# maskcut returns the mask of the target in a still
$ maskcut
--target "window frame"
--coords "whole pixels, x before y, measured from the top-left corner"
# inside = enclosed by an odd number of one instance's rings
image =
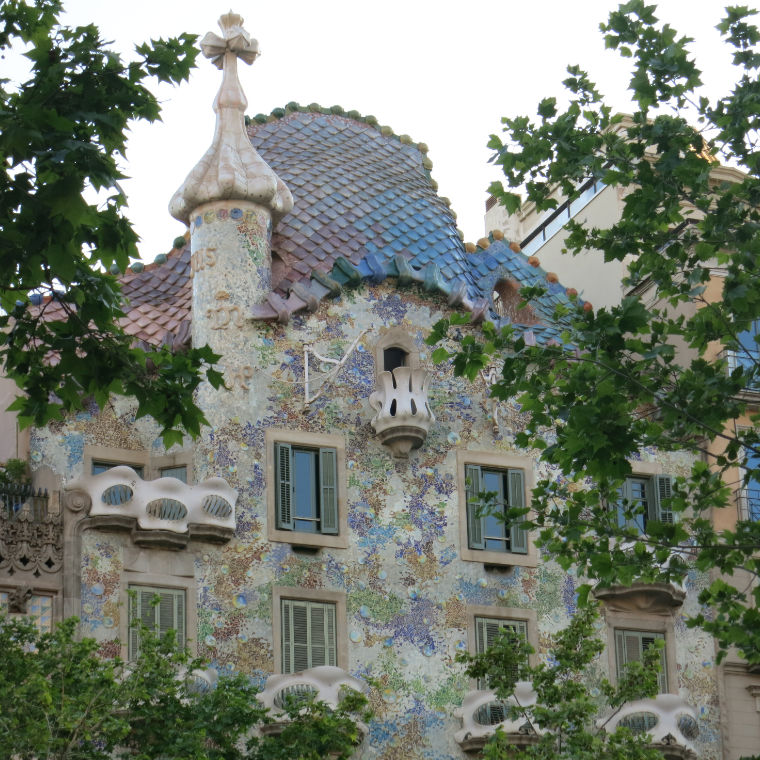
[[[177,643],[182,647],[186,646],[188,639],[188,594],[185,588],[160,584],[128,583],[127,588],[127,626],[128,630],[127,639],[127,660],[131,662],[137,659],[139,652],[138,631],[130,626],[133,618],[133,604],[137,604],[140,610],[140,593],[151,593],[151,598],[157,594],[171,594],[174,598],[174,616],[175,623],[179,618],[179,614],[176,608],[178,598],[182,597],[182,611],[183,625],[181,633],[177,638]],[[165,630],[175,629],[179,633],[179,626],[170,626]],[[133,600],[133,595],[129,592],[136,592],[138,598]],[[155,608],[160,615],[160,605]],[[159,634],[162,634],[159,621]]]
[[[529,657],[529,665],[534,668],[539,662],[538,651],[538,641],[537,614],[535,610],[506,607],[496,607],[485,605],[467,605],[466,610],[468,633],[468,647],[470,654],[474,655],[478,653],[477,620],[482,619],[497,620],[508,624],[514,622],[525,624],[527,642],[533,647],[534,651]],[[482,689],[488,689],[487,685],[481,685],[478,679],[472,679],[473,688]]]
[[[123,558],[123,569],[119,584],[120,613],[118,623],[118,637],[121,643],[121,658],[128,660],[130,631],[129,624],[129,614],[130,606],[128,589],[135,586],[151,588],[160,588],[185,591],[185,645],[194,657],[197,652],[198,608],[198,593],[195,577],[195,560],[192,554],[165,549],[155,549],[147,550],[140,547],[131,546],[125,548]]]
[[[273,656],[274,672],[281,674],[283,661],[282,640],[283,629],[282,624],[282,601],[287,600],[335,605],[335,631],[336,639],[335,646],[337,667],[348,670],[348,646],[346,593],[337,591],[329,591],[322,589],[309,589],[294,587],[274,586],[272,590],[272,610]]]
[[[268,428],[265,432],[267,524],[267,536],[270,541],[312,548],[348,548],[348,538],[346,466],[345,443],[342,435],[326,434]],[[276,444],[286,444],[296,448],[320,450],[331,449],[335,450],[335,482],[337,513],[337,533],[308,532],[283,528],[278,526],[277,491],[279,482],[277,470]]]
[[[16,590],[16,587],[4,585],[0,589],[0,611],[10,616],[27,618],[34,624],[40,634],[51,633],[54,629],[59,620],[59,597],[57,591],[48,588],[34,587],[29,588],[31,595],[26,604],[27,612],[8,612],[8,596]],[[44,597],[50,599],[50,624],[49,628],[42,628],[39,624],[39,617],[35,617],[29,609],[33,598],[40,598]]]
[[[621,670],[627,663],[622,660],[626,658],[627,650],[627,645],[626,641],[628,637],[632,637],[639,641],[639,659],[633,661],[639,661],[643,660],[644,648],[643,639],[647,637],[652,638],[653,641],[659,639],[665,642],[665,636],[663,632],[644,630],[620,628],[614,628],[615,648],[616,678],[620,678]],[[667,694],[669,685],[667,661],[667,653],[664,647],[660,650],[662,667],[658,675],[659,689],[658,694]],[[622,640],[623,649],[619,648]]]
[[[526,552],[505,552],[487,549],[471,548],[469,537],[469,515],[467,477],[466,468],[469,464],[483,468],[507,471],[518,470],[522,472],[524,505],[530,508],[530,496],[534,484],[533,463],[529,457],[519,456],[495,452],[488,452],[468,450],[457,450],[457,481],[459,497],[459,520],[460,558],[465,561],[479,562],[486,565],[536,567],[538,563],[537,550],[531,536],[530,531],[526,531]]]
[[[678,676],[675,643],[675,632],[673,618],[669,612],[664,614],[644,613],[639,610],[625,611],[611,609],[606,605],[602,607],[604,619],[607,625],[607,647],[609,680],[614,685],[618,684],[616,638],[617,630],[663,635],[665,642],[665,667],[667,692],[660,692],[678,694]]]
[[[406,355],[405,366],[413,370],[420,368],[420,352],[412,336],[403,327],[395,326],[381,331],[374,345],[375,371],[375,387],[380,388],[380,377],[384,371],[385,361],[385,350],[393,348],[402,350]]]
[[[672,484],[674,476],[663,472],[646,473],[635,472],[629,476],[625,478],[622,490],[621,499],[627,499],[630,503],[633,499],[630,489],[631,482],[645,482],[647,509],[646,513],[639,514],[636,518],[643,518],[643,526],[638,525],[637,521],[624,519],[620,501],[615,501],[614,508],[617,519],[618,527],[638,527],[640,535],[645,535],[648,522],[653,521],[672,523],[676,520],[676,514],[669,510],[662,510],[661,499],[670,497],[672,493]]]

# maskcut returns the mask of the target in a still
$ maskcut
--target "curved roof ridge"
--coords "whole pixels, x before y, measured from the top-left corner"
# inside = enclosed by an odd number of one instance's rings
[[[314,102],[305,106],[292,100],[283,107],[276,107],[268,114],[259,113],[254,116],[245,115],[246,125],[271,123],[283,118],[289,114],[298,112],[342,116],[366,124],[374,129],[384,137],[395,137],[402,144],[415,146],[423,156],[422,164],[427,173],[433,190],[449,209],[456,220],[457,215],[452,206],[451,200],[447,197],[438,195],[438,183],[432,176],[433,161],[428,156],[429,146],[423,142],[415,142],[413,138],[407,134],[398,134],[388,125],[381,125],[377,117],[373,115],[363,115],[357,110],[348,110],[339,105],[326,107]],[[464,233],[457,227],[460,240],[464,241]]]

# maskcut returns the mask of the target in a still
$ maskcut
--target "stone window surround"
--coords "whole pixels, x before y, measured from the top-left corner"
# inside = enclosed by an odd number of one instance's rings
[[[348,670],[348,634],[346,592],[330,591],[322,589],[308,589],[295,586],[274,586],[272,590],[272,620],[274,673],[282,673],[282,637],[281,604],[282,599],[330,603],[335,604],[336,610],[336,666],[346,671]]]
[[[536,547],[529,531],[528,536],[528,550],[526,554],[469,548],[468,534],[467,503],[465,477],[465,465],[478,465],[500,469],[518,469],[524,471],[525,505],[530,507],[530,496],[534,485],[533,462],[530,457],[491,451],[457,450],[457,481],[459,512],[459,524],[460,558],[465,561],[477,562],[489,565],[534,567],[538,566],[538,556]]]
[[[420,357],[418,348],[414,340],[405,329],[397,326],[379,330],[379,335],[374,345],[375,370],[376,386],[378,386],[379,378],[384,368],[384,350],[390,348],[400,348],[408,354],[408,365],[411,370],[420,369]]]
[[[603,617],[607,626],[607,650],[609,674],[609,680],[613,685],[617,685],[617,669],[615,639],[615,630],[622,630],[640,631],[646,633],[659,633],[664,635],[665,645],[666,673],[668,688],[668,693],[678,694],[678,674],[676,664],[675,635],[673,616],[664,614],[646,613],[639,611],[629,612],[613,610],[603,607]]]
[[[535,610],[521,608],[503,607],[497,607],[486,605],[473,605],[467,604],[466,609],[468,649],[471,655],[477,654],[476,627],[476,618],[487,618],[508,621],[524,621],[527,625],[527,641],[535,651],[529,657],[529,663],[532,668],[539,664],[538,647],[538,641],[537,614]],[[476,683],[475,678],[472,683]]]
[[[182,450],[171,454],[153,455],[147,450],[135,450],[95,445],[84,445],[84,465],[83,476],[91,475],[93,461],[102,461],[130,466],[138,465],[143,467],[143,480],[150,480],[161,477],[161,470],[168,467],[187,466],[187,485],[193,485],[193,467],[191,450]]]
[[[121,657],[126,661],[128,656],[129,622],[128,618],[129,604],[128,590],[130,586],[144,586],[171,589],[185,590],[185,643],[193,657],[197,654],[198,608],[197,588],[194,573],[194,558],[186,555],[179,555],[169,550],[149,550],[126,548],[124,556],[124,569],[121,575],[119,587],[120,615],[118,633],[121,644]]]
[[[267,536],[269,541],[287,543],[292,545],[313,548],[333,548],[344,549],[348,548],[348,526],[347,513],[348,509],[345,440],[341,435],[272,428],[266,428],[265,433],[265,472],[267,512]],[[274,449],[275,442],[282,442],[298,446],[313,447],[328,447],[336,449],[336,471],[338,514],[338,534],[311,533],[278,529],[276,519],[275,488],[276,481]]]

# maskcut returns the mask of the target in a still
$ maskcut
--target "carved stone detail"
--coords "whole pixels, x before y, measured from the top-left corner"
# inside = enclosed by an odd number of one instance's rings
[[[411,449],[420,447],[424,441],[431,425],[435,418],[428,404],[428,391],[429,375],[425,370],[406,367],[398,367],[391,372],[386,371],[381,373],[378,378],[379,389],[371,394],[369,403],[376,413],[371,423],[380,441],[389,446],[395,458],[408,458]]]
[[[153,546],[158,545],[179,549],[185,547],[189,538],[196,538],[218,542],[228,541],[234,533],[237,493],[221,478],[211,478],[195,485],[188,485],[175,478],[166,477],[145,481],[129,466],[117,466],[96,475],[87,475],[65,486],[67,504],[72,510],[72,502],[81,510],[87,507],[87,515],[101,528],[132,531],[133,541],[139,545]]]
[[[296,695],[300,693],[313,695],[315,699],[333,708],[337,707],[341,698],[341,692],[347,688],[362,692],[365,688],[364,683],[337,666],[320,666],[295,673],[268,676],[264,689],[256,696],[270,710],[275,722],[260,727],[261,734],[280,734],[288,720],[287,715],[280,709],[283,695]],[[360,743],[367,733],[367,726],[359,721],[357,725]]]
[[[504,700],[498,700],[494,691],[485,689],[469,691],[465,697],[461,707],[457,708],[454,713],[462,722],[462,728],[454,734],[455,740],[464,752],[479,752],[498,727],[508,735],[511,745],[524,746],[537,742],[539,735],[534,727],[526,721],[524,716],[514,719],[508,718],[507,711],[510,706],[530,707],[536,704],[537,695],[530,682],[522,681],[516,684],[514,695]],[[495,717],[503,709],[503,719],[485,723],[478,719],[479,713],[488,712],[491,705],[496,705],[501,709],[494,711]]]
[[[671,583],[648,583],[636,582],[629,586],[615,586],[603,588],[598,587],[594,589],[594,596],[612,610],[657,613],[669,612],[674,608],[679,607],[683,604],[686,594],[684,589]]]
[[[63,560],[63,528],[61,515],[53,515],[35,516],[28,512],[24,511],[10,518],[6,515],[0,516],[0,570],[12,575],[16,572],[30,572],[36,577],[57,572],[61,569]]]

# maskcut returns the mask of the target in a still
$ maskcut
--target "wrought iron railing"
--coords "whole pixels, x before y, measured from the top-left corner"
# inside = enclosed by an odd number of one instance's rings
[[[753,521],[760,521],[760,489],[741,489],[736,492],[736,500],[739,512],[739,519]]]
[[[23,516],[34,521],[42,521],[48,514],[49,497],[47,489],[36,489],[30,485],[20,484],[0,484],[0,517],[10,520],[15,520]]]

